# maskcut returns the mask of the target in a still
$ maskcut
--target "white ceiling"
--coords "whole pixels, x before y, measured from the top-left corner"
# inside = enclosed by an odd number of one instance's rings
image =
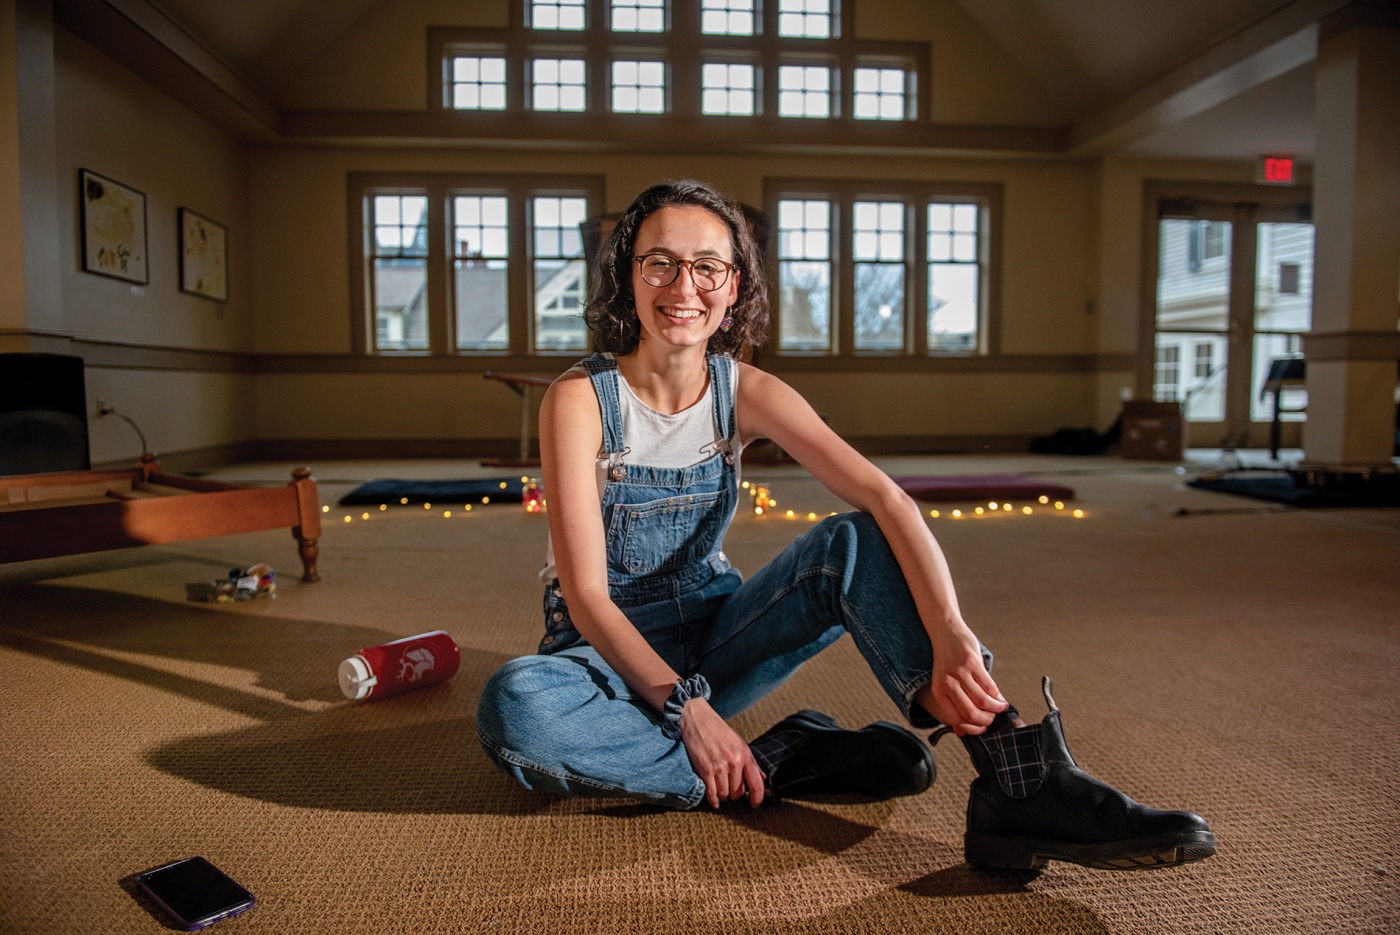
[[[1304,60],[1275,76],[1236,81],[1231,90],[1190,107],[1160,106],[1162,100],[1239,63],[1269,39],[1286,33],[1337,6],[1324,0],[953,0],[1073,119],[1074,128],[1090,127],[1101,137],[1094,151],[1188,158],[1250,159],[1265,154],[1289,154],[1308,162],[1313,152],[1312,62]],[[275,104],[286,81],[380,0],[149,0]],[[1104,123],[1119,130],[1102,134]]]

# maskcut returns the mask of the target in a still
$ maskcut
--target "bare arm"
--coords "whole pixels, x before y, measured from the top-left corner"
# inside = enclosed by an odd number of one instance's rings
[[[891,547],[908,584],[934,652],[933,683],[920,701],[941,721],[960,733],[981,733],[1007,705],[983,663],[978,641],[963,619],[946,559],[913,500],[881,471],[832,431],[798,393],[773,375],[744,364],[738,389],[739,422],[745,441],[761,436],[773,440],[843,501],[875,518]]]
[[[598,401],[589,378],[569,373],[549,388],[540,410],[540,444],[551,536],[559,580],[574,626],[631,688],[660,712],[679,677],[646,641],[610,598],[607,575],[606,541],[598,497],[595,462],[603,441]],[[763,801],[763,778],[746,743],[718,716],[704,699],[693,699],[686,704],[681,721],[682,740],[697,774],[705,782],[709,801],[717,808],[721,801],[747,795],[755,806]]]

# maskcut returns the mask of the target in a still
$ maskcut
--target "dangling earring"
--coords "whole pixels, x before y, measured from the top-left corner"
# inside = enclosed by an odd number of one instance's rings
[[[726,309],[726,313],[720,324],[720,329],[724,332],[729,332],[734,323],[732,316],[729,313],[731,309]]]

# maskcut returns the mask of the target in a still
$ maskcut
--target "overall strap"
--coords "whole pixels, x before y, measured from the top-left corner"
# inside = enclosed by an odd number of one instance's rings
[[[735,362],[731,357],[718,355],[709,355],[709,365],[715,423],[719,431],[721,441],[716,443],[716,448],[723,453],[726,463],[733,464],[733,439],[736,431],[734,413],[735,402],[732,391]]]
[[[621,462],[627,451],[621,417],[620,393],[616,360],[611,356],[600,352],[594,354],[582,362],[591,380],[599,401],[602,419],[604,451],[609,461],[611,475],[616,479],[620,479],[620,474],[625,472]]]

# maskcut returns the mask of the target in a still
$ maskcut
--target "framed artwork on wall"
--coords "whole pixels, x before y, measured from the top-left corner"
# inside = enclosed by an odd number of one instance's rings
[[[179,208],[180,237],[180,287],[182,291],[221,302],[228,301],[227,248],[227,228],[187,208]]]
[[[80,169],[80,194],[83,265],[85,271],[141,284],[148,283],[146,213],[146,200],[143,193],[86,169]]]

